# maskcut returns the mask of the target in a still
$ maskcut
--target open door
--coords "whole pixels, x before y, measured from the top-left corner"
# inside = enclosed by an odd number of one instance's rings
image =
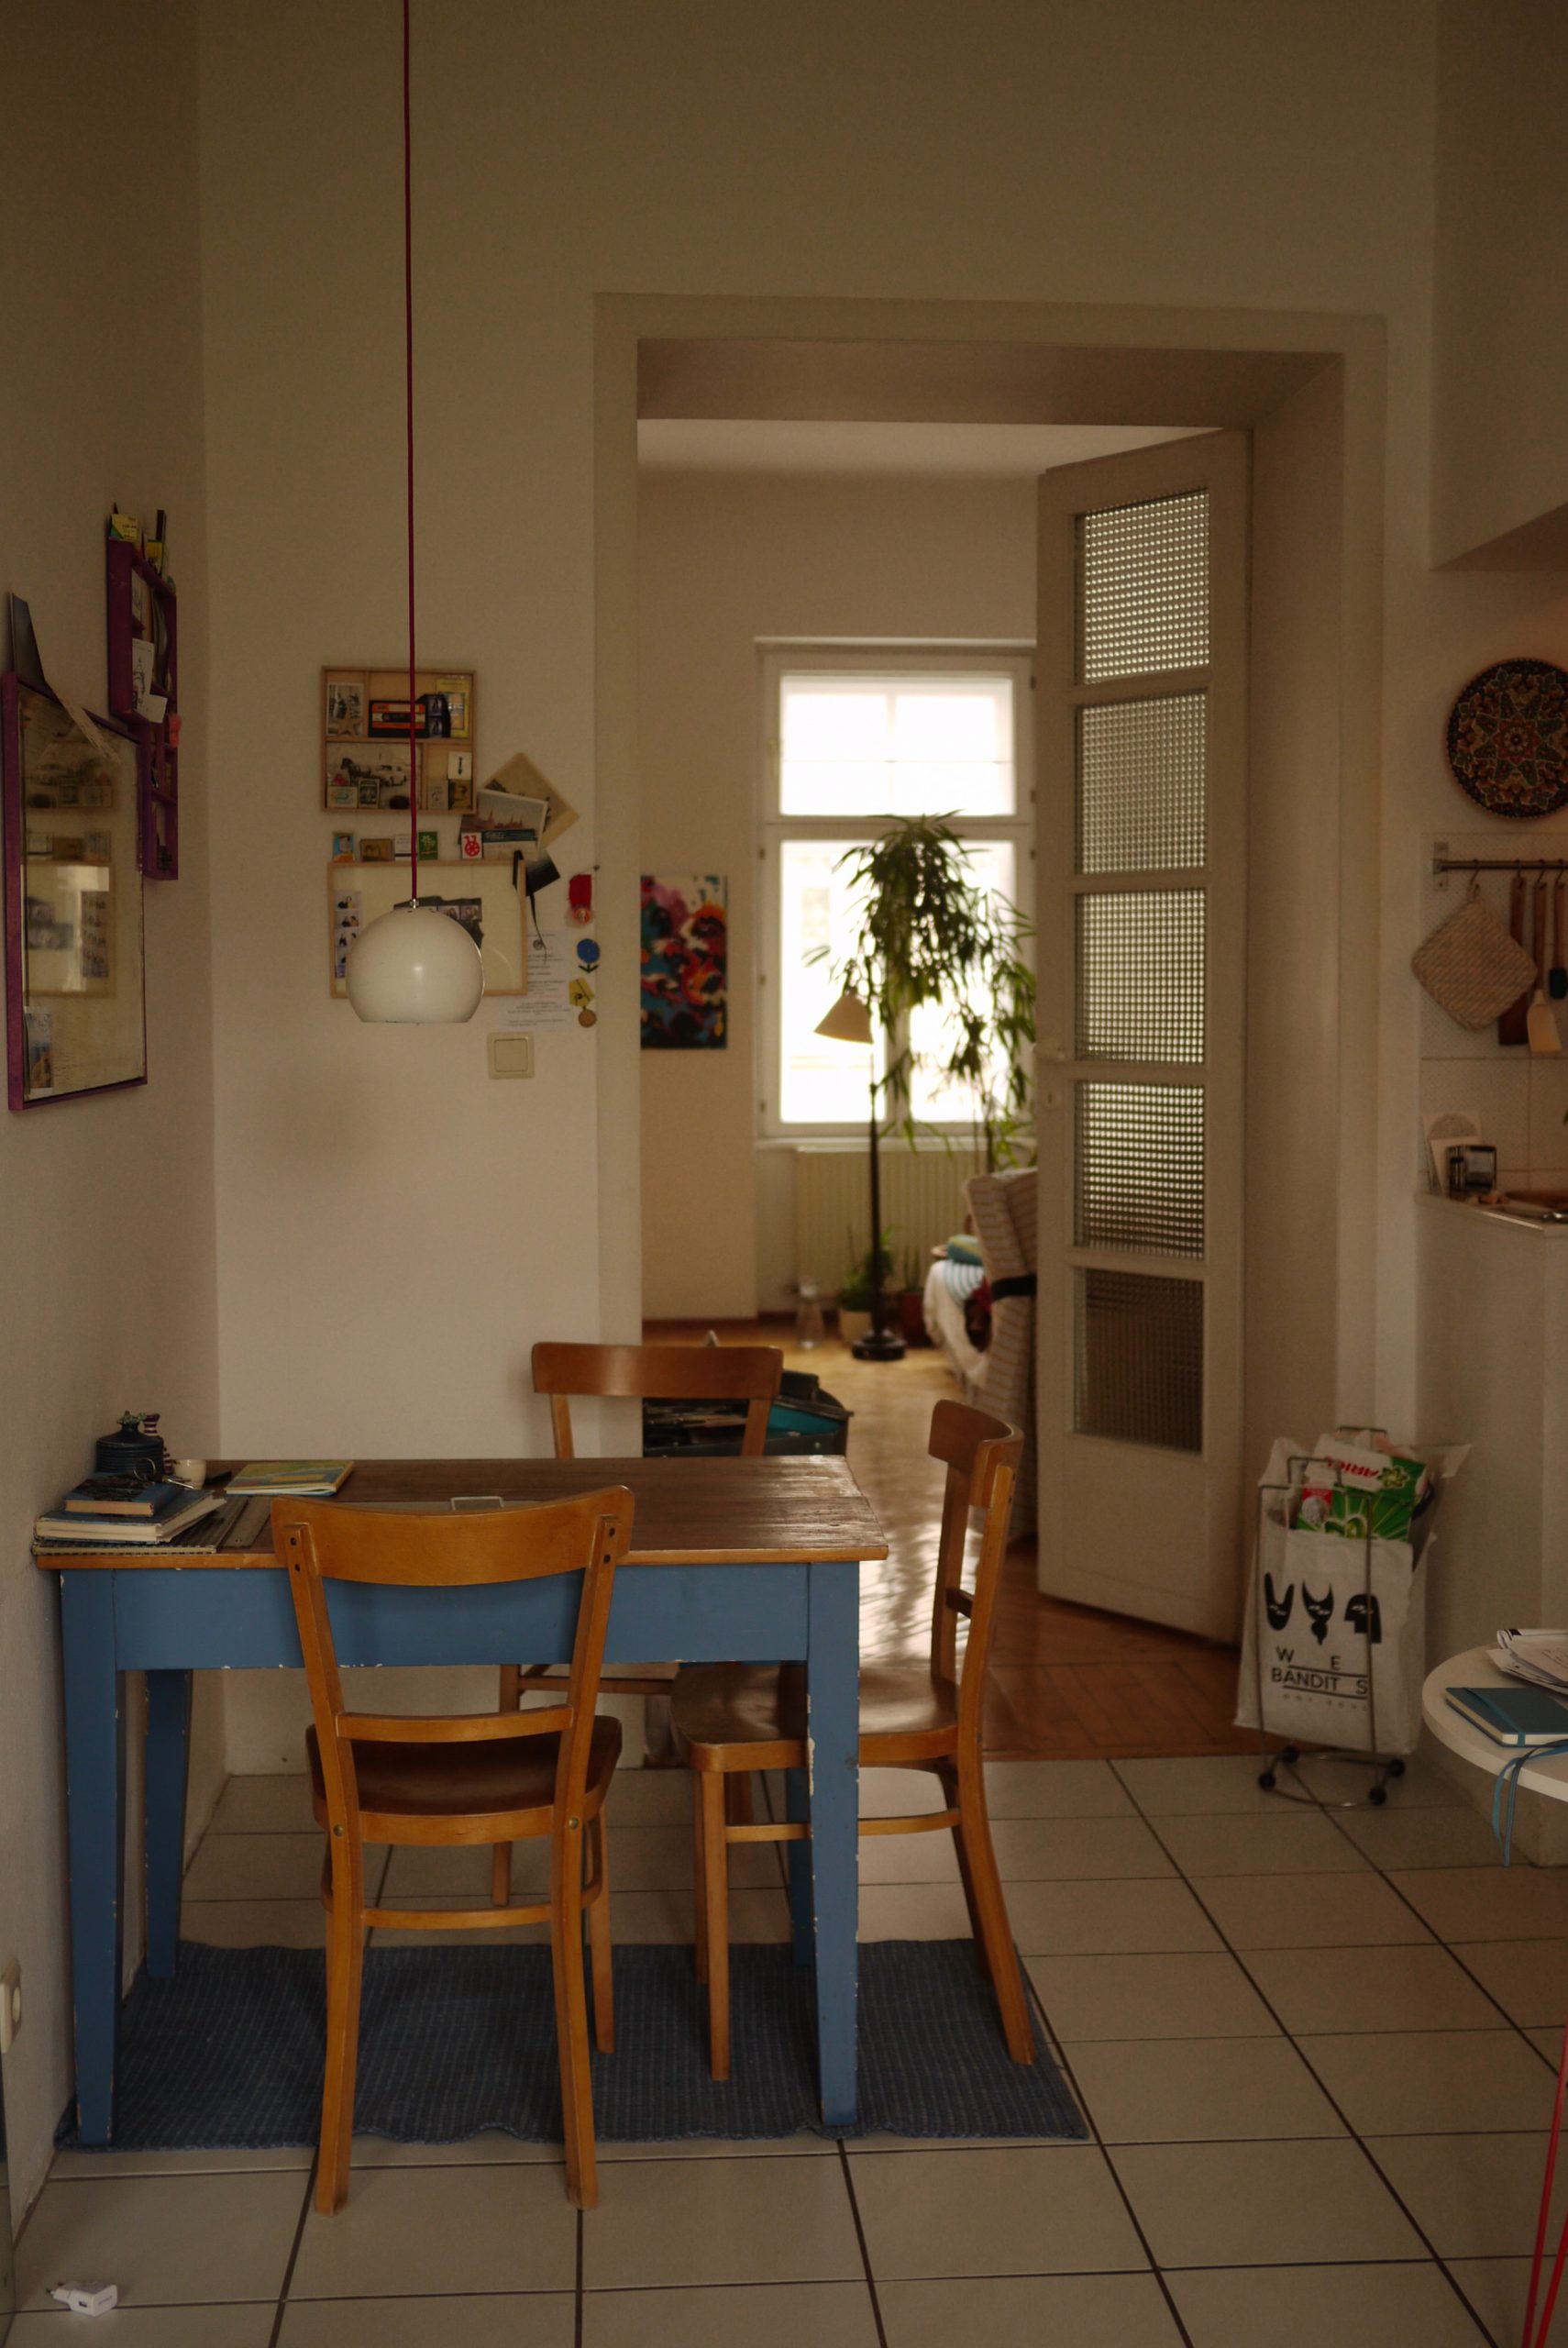
[[[1245,435],[1222,432],[1052,471],[1040,482],[1038,727],[1041,1233],[1039,1267],[1040,1582],[1045,1591],[1219,1638],[1234,1634],[1241,1579],[1240,1509],[1248,449]]]

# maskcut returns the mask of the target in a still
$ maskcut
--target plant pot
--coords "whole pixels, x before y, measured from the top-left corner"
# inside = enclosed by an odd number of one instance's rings
[[[900,1292],[898,1299],[898,1325],[906,1346],[912,1347],[927,1346],[930,1343],[924,1322],[923,1293],[920,1289],[910,1289]]]
[[[868,1334],[873,1324],[870,1311],[857,1311],[841,1305],[836,1312],[839,1335],[845,1344],[852,1346]]]

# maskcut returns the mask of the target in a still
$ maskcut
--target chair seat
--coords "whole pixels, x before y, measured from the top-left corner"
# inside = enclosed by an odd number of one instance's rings
[[[698,1769],[789,1767],[805,1765],[806,1686],[803,1666],[718,1665],[684,1668],[676,1685],[671,1714],[678,1737],[690,1749],[691,1763]],[[937,1757],[955,1749],[956,1735],[956,1689],[922,1663],[878,1663],[862,1667],[859,1688],[861,1767],[878,1766],[896,1758]]]
[[[560,1738],[555,1733],[523,1738],[510,1737],[435,1744],[357,1741],[353,1745],[360,1811],[367,1815],[414,1818],[497,1816],[536,1810],[548,1812],[553,1800]],[[620,1722],[613,1716],[595,1715],[591,1744],[584,1806],[589,1815],[600,1809],[619,1756],[623,1734]],[[324,1827],[328,1823],[316,1732],[311,1727],[306,1739],[315,1817]]]

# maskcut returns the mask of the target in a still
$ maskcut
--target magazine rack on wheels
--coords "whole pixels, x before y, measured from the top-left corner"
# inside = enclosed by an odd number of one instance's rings
[[[1258,1778],[1260,1788],[1287,1800],[1320,1809],[1351,1810],[1386,1803],[1388,1784],[1405,1775],[1405,1759],[1379,1751],[1375,1649],[1377,1643],[1377,1613],[1373,1581],[1372,1512],[1367,1510],[1361,1535],[1320,1534],[1339,1554],[1358,1545],[1362,1552],[1362,1581],[1359,1633],[1364,1656],[1364,1711],[1366,1733],[1364,1746],[1313,1746],[1313,1756],[1366,1768],[1372,1774],[1364,1802],[1353,1798],[1330,1802],[1280,1781],[1279,1767],[1291,1767],[1302,1757],[1299,1745],[1290,1740],[1271,1751],[1269,1736],[1291,1733],[1269,1728],[1265,1697],[1264,1647],[1270,1604],[1265,1565],[1271,1502],[1283,1505],[1287,1518],[1291,1494],[1300,1487],[1297,1472],[1309,1464],[1304,1456],[1289,1461],[1289,1483],[1259,1485],[1253,1567],[1253,1669],[1262,1766]]]

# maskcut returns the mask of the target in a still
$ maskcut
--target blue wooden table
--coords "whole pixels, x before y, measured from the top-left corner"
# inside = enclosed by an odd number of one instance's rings
[[[343,1491],[343,1504],[444,1506],[456,1495],[497,1494],[509,1502],[537,1502],[616,1482],[631,1487],[636,1505],[631,1549],[616,1580],[608,1653],[647,1660],[804,1661],[809,1681],[811,1773],[803,1789],[813,1833],[790,1868],[797,1955],[814,1965],[821,2104],[827,2125],[849,2125],[856,2116],[858,1646],[858,1563],[887,1555],[878,1526],[843,1459],[739,1459],[361,1462]],[[176,1966],[193,1670],[302,1666],[290,1593],[264,1526],[250,1547],[216,1555],[40,1553],[39,1567],[59,1576],[61,1598],[78,2124],[84,2143],[111,2143],[123,1956],[127,1671],[147,1674],[145,1791],[149,1971],[168,1976]],[[450,1591],[337,1585],[330,1600],[339,1662],[358,1666],[550,1663],[569,1659],[576,1588],[549,1582]]]

